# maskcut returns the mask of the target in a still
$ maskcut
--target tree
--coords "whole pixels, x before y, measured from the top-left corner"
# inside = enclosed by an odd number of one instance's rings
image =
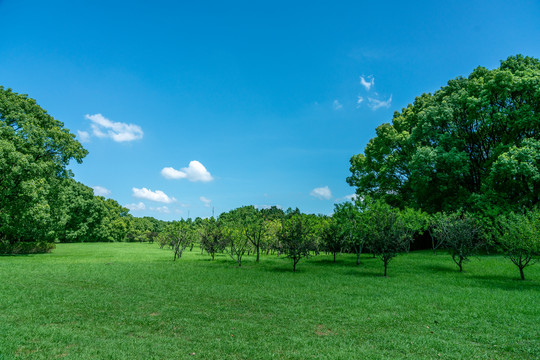
[[[71,159],[81,163],[87,152],[63,124],[51,116],[32,99],[0,86],[0,236],[12,243],[20,241],[53,241],[56,236],[55,229],[56,223],[51,211],[56,187],[62,184],[61,180],[69,178],[71,174],[67,167]]]
[[[193,227],[189,224],[183,221],[173,221],[166,226],[164,231],[161,236],[163,236],[171,245],[173,249],[174,253],[174,261],[181,258],[184,250],[194,242],[196,237],[196,233]]]
[[[293,272],[295,272],[297,263],[303,258],[306,258],[310,256],[310,251],[313,251],[315,247],[314,235],[306,219],[301,214],[293,213],[283,220],[282,227],[278,234],[280,245],[280,250],[289,258],[293,260]]]
[[[360,265],[360,256],[369,234],[369,230],[364,219],[362,219],[362,215],[357,206],[350,202],[346,202],[339,204],[335,204],[333,218],[337,223],[345,243],[356,255],[356,264]]]
[[[387,268],[390,261],[400,253],[409,250],[410,244],[413,240],[413,236],[416,232],[421,230],[420,222],[412,219],[420,214],[410,209],[400,211],[379,200],[380,201],[369,202],[364,211],[370,234],[369,245],[375,256],[379,257],[384,265],[384,276],[387,277]]]
[[[538,210],[524,214],[511,213],[499,219],[499,230],[496,238],[500,248],[513,264],[517,266],[520,272],[521,279],[524,280],[525,278],[523,269],[528,266],[533,265],[535,261],[534,257],[540,255],[540,213]]]
[[[244,206],[220,215],[220,218],[231,223],[232,226],[236,227],[240,231],[241,235],[251,243],[255,249],[256,255],[256,261],[259,262],[260,256],[260,250],[266,229],[266,224],[263,213],[253,206]]]
[[[214,218],[204,219],[202,226],[200,230],[200,245],[202,249],[211,255],[211,259],[214,260],[215,254],[223,251],[225,246],[223,234],[222,224]]]
[[[433,94],[424,94],[416,98],[413,104],[395,113],[391,124],[386,123],[376,128],[376,137],[370,140],[363,153],[351,157],[351,175],[347,180],[360,197],[370,196],[400,208],[409,206],[426,211],[431,214],[444,211],[451,212],[461,208],[476,211],[490,211],[501,208],[507,209],[531,208],[538,203],[540,187],[538,144],[540,133],[540,64],[538,59],[517,55],[502,61],[500,67],[494,70],[478,67],[466,78],[458,77]]]
[[[479,237],[481,229],[478,223],[474,217],[467,213],[453,213],[449,214],[443,214],[434,218],[433,235],[438,242],[448,249],[453,260],[458,265],[460,273],[463,269],[463,264],[478,248],[481,244]]]
[[[333,261],[336,262],[336,253],[343,251],[344,241],[343,233],[337,222],[334,218],[329,218],[324,222],[323,227],[321,234],[322,245],[324,251],[329,252],[333,255]]]

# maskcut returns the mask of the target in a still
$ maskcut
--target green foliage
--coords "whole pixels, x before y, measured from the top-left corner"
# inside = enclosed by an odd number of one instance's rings
[[[523,214],[518,214],[512,213],[504,217],[499,218],[499,230],[496,238],[500,248],[513,264],[517,266],[520,272],[521,280],[525,279],[523,269],[528,266],[533,265],[535,261],[534,257],[540,255],[540,211],[536,211]]]
[[[195,241],[197,236],[196,231],[192,225],[184,221],[173,221],[167,225],[161,235],[164,240],[161,240],[168,243],[172,248],[174,252],[174,261],[181,258],[182,254],[187,247],[192,245]]]
[[[332,217],[339,229],[340,236],[343,238],[344,244],[348,249],[353,251],[357,256],[357,265],[359,265],[359,259],[365,244],[370,234],[370,232],[367,221],[356,205],[350,202],[346,202],[339,204],[335,204],[334,213]]]
[[[212,218],[203,220],[200,230],[200,245],[203,250],[207,252],[211,257],[213,261],[215,257],[215,254],[223,251],[226,245],[223,233],[222,223],[218,221],[212,217]]]
[[[476,219],[470,214],[465,213],[463,214],[459,213],[443,214],[433,218],[434,223],[432,232],[437,242],[449,250],[453,260],[458,265],[460,272],[463,270],[463,263],[472,255],[477,251],[481,244],[480,236],[481,228]]]
[[[49,242],[21,242],[11,243],[8,241],[0,241],[0,254],[8,254],[13,255],[26,254],[47,253],[51,251],[56,248],[56,244]]]
[[[540,60],[519,55],[501,62],[501,66],[493,71],[479,66],[466,78],[460,77],[449,81],[447,85],[433,94],[423,94],[411,105],[394,114],[392,124],[383,124],[376,129],[376,137],[370,140],[363,153],[351,158],[351,175],[347,180],[360,197],[370,196],[400,208],[411,206],[432,213],[444,211],[449,212],[462,208],[478,211],[499,213],[523,207],[531,208],[538,202],[540,185],[539,155],[540,115]]]
[[[54,205],[58,204],[56,196],[59,192],[58,187],[66,186],[65,180],[71,176],[66,167],[72,159],[80,163],[87,152],[63,124],[51,116],[32,99],[13,92],[0,86],[0,236],[6,239],[12,244],[21,241],[52,242],[56,237],[57,220],[62,217],[54,213]]]
[[[381,259],[384,265],[384,276],[387,277],[387,268],[390,261],[400,253],[409,250],[415,233],[422,230],[423,222],[416,219],[421,217],[421,213],[410,209],[406,209],[402,211],[391,207],[387,204],[381,201],[371,201],[366,203],[364,211],[367,224],[370,234],[368,245],[373,254]]]
[[[278,235],[280,250],[288,258],[293,259],[293,272],[295,272],[297,263],[303,258],[309,257],[311,251],[315,250],[316,246],[314,230],[310,225],[308,218],[297,213],[293,213],[283,220],[282,227]]]

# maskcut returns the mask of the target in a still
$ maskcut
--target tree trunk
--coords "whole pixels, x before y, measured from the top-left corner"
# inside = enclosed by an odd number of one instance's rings
[[[360,263],[359,258],[360,260],[360,253],[358,250],[357,253],[356,265],[359,265]]]
[[[260,254],[260,250],[258,245],[256,248],[257,253],[256,262],[259,262]]]
[[[521,278],[523,280],[525,280],[523,269],[523,267],[519,267]]]
[[[336,252],[334,252],[333,255],[333,261],[335,264],[336,260]]]
[[[387,277],[387,266],[388,264],[385,260],[384,265],[384,276]]]

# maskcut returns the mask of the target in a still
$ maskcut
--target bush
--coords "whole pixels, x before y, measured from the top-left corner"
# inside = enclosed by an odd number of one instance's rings
[[[26,254],[45,253],[49,253],[57,246],[53,243],[45,242],[18,242],[11,244],[8,242],[0,242],[0,254],[7,255]]]

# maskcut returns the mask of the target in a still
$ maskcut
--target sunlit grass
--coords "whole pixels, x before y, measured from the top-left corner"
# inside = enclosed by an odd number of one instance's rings
[[[355,256],[341,255],[335,264],[328,255],[300,261],[294,274],[290,260],[265,255],[258,264],[248,256],[241,268],[222,254],[212,261],[198,250],[184,254],[180,261],[172,262],[172,251],[158,249],[158,245],[117,243],[113,244],[60,244],[52,254],[0,257],[0,359],[66,359],[319,359],[531,359],[540,357],[540,264],[526,269],[526,281],[518,280],[519,272],[510,262],[499,256],[484,256],[465,264],[465,273],[459,273],[449,256],[443,253],[419,252],[399,256],[389,264],[389,278],[382,277],[382,262],[363,254],[361,266],[355,266]]]

